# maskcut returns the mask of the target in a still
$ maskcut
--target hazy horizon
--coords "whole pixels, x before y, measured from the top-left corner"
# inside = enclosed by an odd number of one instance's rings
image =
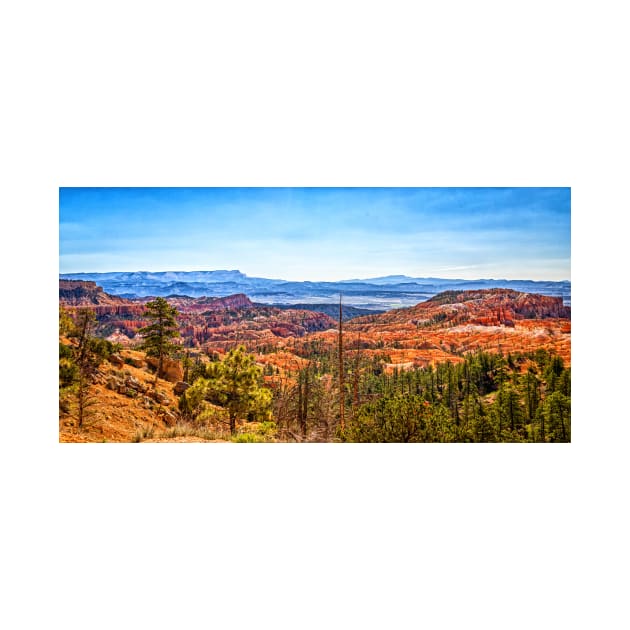
[[[360,281],[397,276],[412,279],[433,279],[475,281],[522,281],[545,282],[571,282],[571,278],[545,278],[521,277],[465,277],[460,275],[446,276],[448,275],[435,276],[423,275],[413,276],[403,273],[382,274],[377,276],[361,276],[324,279],[318,277],[310,278],[269,277],[261,274],[249,273],[240,269],[123,269],[113,270],[109,269],[105,271],[69,271],[65,272],[59,271],[60,275],[75,275],[84,274],[88,275],[101,274],[130,273],[196,273],[219,272],[238,272],[249,278],[262,278],[270,280],[282,280],[290,282],[345,282],[354,280]]]
[[[299,281],[334,281],[398,275],[452,279],[507,279],[543,281],[567,281],[570,277],[570,188],[59,188],[59,273],[109,273],[134,269],[152,272],[163,269],[185,271],[239,269],[248,276]]]

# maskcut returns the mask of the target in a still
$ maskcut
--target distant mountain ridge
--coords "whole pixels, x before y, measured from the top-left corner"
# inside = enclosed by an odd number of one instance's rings
[[[315,282],[311,281],[290,281],[248,276],[238,270],[210,270],[206,271],[170,271],[152,272],[146,271],[91,273],[72,273],[60,274],[60,280],[82,280],[95,282],[111,295],[130,297],[166,296],[173,295],[196,297],[219,297],[243,293],[255,302],[269,304],[303,305],[308,303],[329,304],[338,303],[340,292],[345,305],[371,310],[386,310],[414,305],[444,291],[459,291],[501,288],[562,298],[564,305],[571,305],[571,281],[548,281],[489,279],[467,280],[460,279],[418,278],[402,275],[392,275],[373,278]]]

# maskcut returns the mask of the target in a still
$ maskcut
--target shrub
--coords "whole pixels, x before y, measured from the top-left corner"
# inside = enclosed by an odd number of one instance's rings
[[[132,443],[137,443],[141,442],[145,439],[150,439],[154,437],[154,426],[146,427],[137,430],[132,439]]]
[[[261,443],[265,441],[262,436],[258,435],[254,433],[242,433],[231,437],[231,442],[240,443]]]
[[[255,433],[259,435],[264,438],[274,438],[276,434],[277,430],[277,426],[275,422],[269,421],[264,421],[259,424],[255,429]]]

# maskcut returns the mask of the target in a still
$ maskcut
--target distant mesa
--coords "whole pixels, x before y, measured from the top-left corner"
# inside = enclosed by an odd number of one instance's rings
[[[571,283],[567,281],[498,280],[486,279],[472,280],[429,278],[416,278],[404,275],[392,275],[366,279],[343,280],[338,282],[290,281],[248,276],[237,269],[207,271],[121,272],[61,274],[60,280],[78,280],[95,283],[110,295],[132,298],[141,298],[155,296],[201,298],[222,298],[228,295],[245,294],[252,302],[265,304],[306,308],[310,304],[338,304],[340,292],[345,306],[372,311],[383,311],[415,305],[445,291],[461,291],[500,288],[529,293],[560,297],[565,305],[571,305]]]

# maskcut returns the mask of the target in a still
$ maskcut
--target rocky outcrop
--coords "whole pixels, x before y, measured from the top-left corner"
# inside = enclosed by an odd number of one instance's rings
[[[163,390],[147,385],[130,374],[110,374],[104,382],[106,388],[124,396],[140,400],[143,404],[145,408],[152,409],[157,405],[162,406],[168,406],[171,402],[170,398]]]
[[[292,309],[285,310],[285,312],[291,322],[296,325],[304,329],[305,332],[313,332],[322,330],[326,330],[337,325],[337,320],[326,314],[320,312]]]
[[[120,355],[116,354],[112,354],[109,358],[109,360],[112,365],[116,367],[122,367],[124,364],[124,360]]]
[[[223,297],[203,297],[195,298],[184,296],[170,296],[166,298],[169,303],[180,311],[191,312],[219,312],[229,310],[234,310],[254,308],[254,304],[250,300],[245,294],[240,293]]]
[[[91,301],[94,297],[103,292],[102,287],[97,286],[95,282],[91,281],[59,280],[59,296],[60,300],[69,303],[74,303],[82,301]]]
[[[252,308],[254,305],[245,294],[235,294],[227,297],[213,299],[210,303],[211,310],[224,310],[248,308]]]
[[[146,368],[148,363],[144,360],[137,357],[129,357],[128,360],[131,365],[138,368]]]
[[[209,342],[229,345],[239,341],[264,344],[267,340],[272,341],[279,338],[301,337],[309,333],[327,330],[336,326],[336,320],[321,312],[291,308],[281,309],[264,305],[254,305],[245,294],[239,293],[223,297],[202,297],[196,298],[178,295],[168,296],[167,301],[179,312],[177,317],[182,345],[190,347],[202,347]],[[96,334],[102,334],[113,342],[132,347],[139,343],[138,331],[147,324],[145,316],[146,303],[154,298],[129,299],[108,295],[94,281],[60,280],[60,305],[71,311],[86,307],[95,312],[98,322]],[[174,382],[182,379],[178,368],[171,366],[165,369],[165,377]]]
[[[571,308],[567,306],[564,306],[562,298],[525,293],[521,293],[514,298],[513,303],[513,308],[515,313],[527,319],[564,318],[570,319]]]
[[[71,313],[87,308],[94,312],[99,323],[103,330],[111,331],[112,326],[117,329],[116,334],[120,335],[120,339],[111,339],[114,343],[131,344],[130,339],[140,327],[146,324],[143,318],[145,307],[141,302],[127,299],[105,293],[101,287],[90,281],[59,280],[59,305]]]
[[[138,395],[147,393],[149,389],[147,386],[131,375],[122,375],[120,376],[112,375],[107,379],[106,386],[107,388],[118,393],[131,397],[135,397]]]
[[[357,318],[352,322],[361,323],[378,323],[397,324],[410,323],[418,327],[431,326],[445,327],[467,323],[489,326],[514,326],[516,321],[527,319],[543,320],[551,318],[570,319],[570,307],[563,306],[563,298],[518,292],[510,289],[488,289],[469,291],[447,291],[419,304],[414,307],[394,310],[369,319]]]
[[[114,306],[118,305],[129,304],[129,301],[123,298],[105,293],[102,288],[92,281],[64,280],[59,280],[59,300],[61,305],[68,306],[96,306],[101,305]]]
[[[183,381],[179,381],[177,382],[176,382],[173,390],[175,395],[180,395],[184,393],[190,386],[189,383]]]
[[[183,369],[181,361],[168,358],[163,358],[162,372],[159,376],[170,382],[174,383],[183,380]],[[157,370],[159,362],[156,357],[147,357],[146,362],[147,360],[148,365]]]
[[[123,346],[129,345],[131,339],[126,335],[118,330],[117,330],[106,338],[106,340],[112,342],[110,343],[125,345]]]
[[[504,353],[531,352],[541,348],[558,353],[569,366],[571,355],[571,308],[563,305],[562,298],[500,289],[459,292],[451,291],[410,308],[393,310],[381,315],[351,319],[345,326],[346,344],[348,351],[360,340],[362,347],[373,353],[383,351],[391,363],[415,362],[422,365],[434,364],[448,360],[461,362],[463,353],[481,350]],[[337,337],[333,330],[319,334],[315,333],[318,342],[328,347],[334,346]]]

